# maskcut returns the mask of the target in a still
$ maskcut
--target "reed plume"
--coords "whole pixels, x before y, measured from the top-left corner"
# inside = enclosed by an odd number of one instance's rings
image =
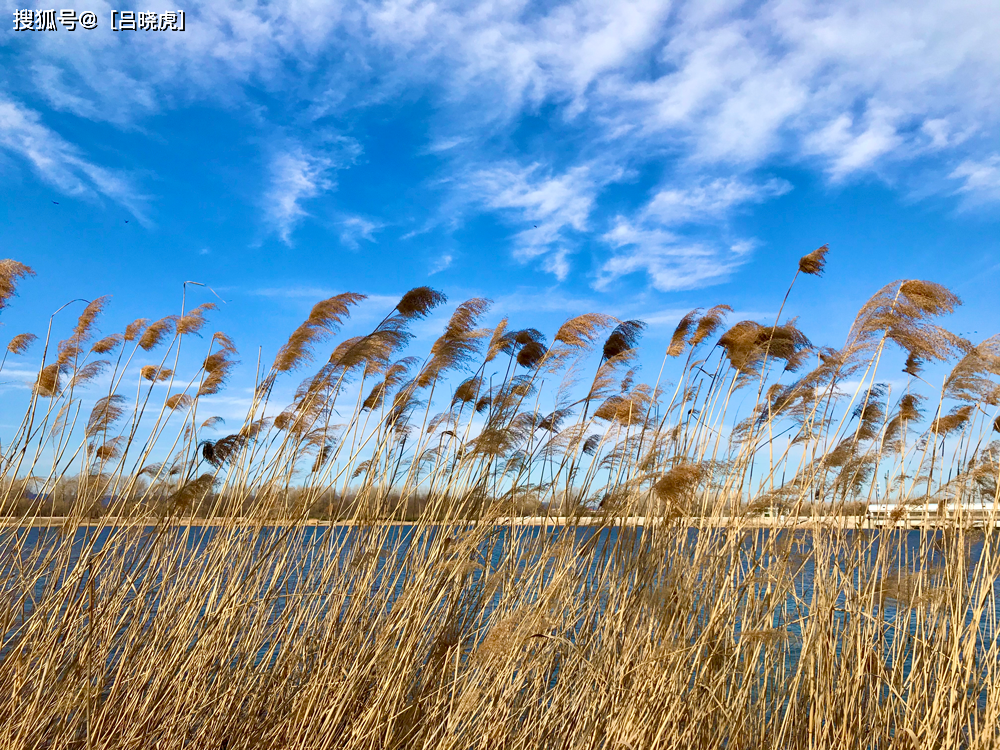
[[[221,391],[232,370],[239,362],[232,358],[234,352],[224,349],[207,356],[202,365],[205,375],[197,392],[198,396],[217,394]]]
[[[34,392],[40,396],[50,398],[56,396],[60,391],[60,380],[65,366],[57,362],[44,366],[39,373],[34,386]]]
[[[811,275],[821,275],[825,266],[827,253],[829,252],[829,244],[825,244],[808,254],[800,258],[799,263],[799,272]]]
[[[429,360],[416,379],[416,387],[425,387],[446,372],[466,365],[478,354],[483,339],[492,334],[489,330],[476,328],[479,320],[492,304],[491,300],[480,298],[474,298],[459,305],[451,317],[442,336],[438,338],[432,346]]]
[[[85,430],[87,438],[93,438],[100,434],[107,432],[125,413],[124,405],[127,401],[123,396],[116,394],[98,399],[90,413]]]
[[[167,397],[165,404],[168,409],[175,410],[185,408],[189,406],[193,401],[192,397],[184,393],[174,393]]]
[[[387,368],[384,378],[372,389],[362,405],[362,409],[373,410],[380,408],[386,396],[406,380],[411,369],[417,362],[416,357],[405,357]]]
[[[7,351],[12,354],[19,355],[25,353],[30,346],[37,340],[37,335],[30,333],[24,333],[14,336],[8,344]]]
[[[677,357],[682,354],[688,341],[697,325],[700,309],[696,309],[691,311],[681,318],[672,335],[666,354],[671,357]]]
[[[745,375],[759,372],[759,368],[767,357],[785,360],[786,364],[792,364],[801,352],[811,346],[804,334],[796,328],[794,319],[783,325],[773,326],[764,326],[753,321],[745,320],[734,325],[720,337],[718,344],[724,351],[732,367],[740,373]]]
[[[199,445],[203,459],[217,468],[221,467],[235,456],[246,444],[249,438],[245,435],[240,433],[233,433],[217,440],[204,440]]]
[[[917,280],[908,280],[887,285],[880,290],[862,307],[852,327],[846,352],[848,363],[869,352],[884,339],[896,344],[917,361],[943,361],[957,353],[966,351],[971,347],[969,343],[938,325],[931,322],[931,318],[950,313],[962,302],[957,296],[939,284]]]
[[[644,322],[637,320],[627,320],[617,325],[605,342],[603,348],[603,360],[609,361],[620,357],[636,347],[642,332],[647,326]]]
[[[366,299],[366,295],[351,293],[343,293],[317,303],[312,309],[308,317],[292,334],[276,355],[274,369],[278,372],[288,372],[312,360],[314,354],[313,349],[315,344],[335,334],[342,323],[350,314],[349,308]]]
[[[148,323],[148,319],[142,318],[138,318],[127,325],[123,335],[123,340],[126,342],[130,342],[135,340],[142,335],[145,330]]]
[[[179,317],[175,315],[168,315],[144,327],[145,320],[141,319],[130,324],[129,328],[136,326],[131,332],[132,336],[139,335],[138,344],[144,351],[149,351],[157,346],[174,331]],[[125,336],[126,340],[131,340],[129,336],[130,332],[127,328]],[[141,336],[137,333],[142,330]]]
[[[421,286],[409,290],[400,300],[395,309],[403,318],[412,319],[426,317],[434,308],[446,302],[447,298],[444,294],[429,287]]]
[[[91,351],[97,354],[106,354],[111,352],[123,343],[124,338],[122,334],[117,333],[105,337],[92,344]]]
[[[6,307],[10,299],[15,295],[18,282],[28,276],[34,276],[35,272],[27,265],[11,259],[2,259],[0,262],[0,312]]]
[[[176,320],[176,333],[180,336],[193,334],[197,334],[204,326],[207,322],[204,316],[206,312],[217,309],[217,307],[214,303],[208,302],[197,306]]]
[[[147,365],[140,368],[140,376],[144,379],[151,382],[162,382],[170,379],[174,373],[173,369],[152,365]]]
[[[611,316],[595,313],[589,313],[572,318],[561,325],[554,337],[554,341],[576,349],[586,350],[595,345],[602,331],[615,324],[615,319]]]
[[[961,428],[969,419],[973,411],[973,406],[968,404],[963,406],[953,408],[949,413],[938,418],[933,421],[930,428],[931,432],[940,435],[947,435]]]
[[[654,495],[669,509],[665,512],[670,515],[682,510],[686,510],[687,504],[702,476],[702,469],[699,465],[689,462],[685,462],[677,465],[667,471],[653,486]]]
[[[197,478],[184,483],[170,498],[170,503],[172,510],[179,511],[191,508],[199,504],[211,493],[215,483],[215,477],[210,473],[204,473]]]
[[[725,320],[726,314],[732,312],[732,308],[724,304],[720,304],[709,309],[700,319],[690,342],[692,348],[699,346],[702,342],[714,335],[717,330],[724,324]]]

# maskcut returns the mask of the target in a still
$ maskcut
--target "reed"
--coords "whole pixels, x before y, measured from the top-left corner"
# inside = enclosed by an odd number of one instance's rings
[[[479,298],[460,304],[427,354],[407,354],[411,326],[447,300],[427,286],[412,290],[367,334],[334,341],[362,294],[343,294],[317,303],[268,364],[260,362],[243,422],[227,427],[209,408],[240,367],[236,344],[221,331],[210,335],[211,303],[133,324],[94,341],[108,300],[87,301],[66,340],[51,342],[66,310],[51,317],[23,418],[3,444],[0,483],[2,595],[0,606],[0,748],[654,748],[995,747],[1000,716],[996,517],[983,524],[976,509],[998,501],[1000,336],[974,344],[946,330],[941,321],[960,301],[940,285],[907,279],[884,286],[863,306],[840,348],[815,346],[791,319],[727,322],[727,304],[688,313],[672,335],[655,383],[641,383],[636,365],[645,324],[595,313],[568,320],[549,338],[536,328],[482,327],[491,303]],[[863,527],[858,518],[875,501],[896,504],[893,521],[930,502],[940,510],[923,530]],[[818,284],[829,253],[826,245],[801,258],[781,307],[794,300],[796,284]],[[33,271],[8,259],[0,262],[0,311]],[[899,394],[882,381],[889,349],[905,357],[906,386]],[[36,337],[24,333],[10,340],[5,353],[24,357]],[[286,381],[312,364],[288,403],[276,401]],[[566,519],[558,525],[520,526],[525,516]],[[941,372],[941,388],[924,382],[925,366]]]

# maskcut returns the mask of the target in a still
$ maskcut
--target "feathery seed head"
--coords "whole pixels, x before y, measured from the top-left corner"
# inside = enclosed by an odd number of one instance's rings
[[[700,308],[691,311],[684,316],[679,322],[675,329],[666,352],[667,356],[675,357],[679,356],[683,352],[688,339],[694,329],[700,312]]]
[[[145,351],[149,351],[159,345],[174,329],[178,319],[176,315],[169,315],[147,326],[139,339],[139,346]]]
[[[99,340],[91,347],[91,351],[98,354],[105,354],[111,352],[121,344],[123,340],[123,335],[117,333],[105,337]]]
[[[278,372],[285,372],[295,369],[301,365],[312,360],[314,345],[336,333],[343,320],[349,316],[349,307],[366,299],[366,295],[354,293],[344,293],[318,302],[312,309],[306,321],[297,327],[279,351],[275,359],[274,369]]]
[[[125,397],[117,394],[98,399],[90,414],[85,431],[86,437],[91,438],[110,429],[113,425],[124,413]]]
[[[233,341],[225,332],[218,331],[213,334],[212,341],[218,345],[221,350],[234,354],[238,351],[237,350]]]
[[[532,340],[527,343],[522,347],[517,356],[517,363],[522,366],[531,369],[537,366],[547,352],[546,348],[541,342]]]
[[[492,333],[490,341],[487,350],[485,361],[489,362],[496,358],[500,353],[510,353],[509,339],[506,333],[509,319],[505,316],[496,327]]]
[[[202,366],[206,374],[197,393],[198,396],[216,394],[221,390],[231,371],[239,362],[229,359],[231,352],[226,350],[221,350],[208,355],[205,359]]]
[[[732,312],[732,308],[725,304],[720,304],[709,309],[700,319],[690,342],[692,347],[696,347],[706,339],[713,335],[724,323],[726,314]]]
[[[171,497],[171,505],[173,510],[180,510],[189,508],[203,501],[211,492],[216,481],[213,473],[205,473],[196,479],[186,483],[176,492]]]
[[[205,324],[207,322],[204,317],[205,313],[218,308],[214,303],[208,302],[197,306],[177,320],[176,329],[178,335],[197,334]]]
[[[915,377],[919,375],[923,367],[923,364],[920,357],[911,351],[906,360],[903,372]]]
[[[141,335],[145,329],[149,319],[139,318],[132,322],[127,326],[123,335],[124,341],[131,342]]]
[[[603,349],[604,360],[610,360],[621,355],[634,348],[637,344],[642,332],[647,326],[644,322],[637,320],[627,320],[619,324],[612,332],[606,340]]]
[[[334,450],[334,446],[332,443],[328,443],[321,446],[320,447],[311,468],[311,473],[316,473],[322,468],[333,454]]]
[[[92,333],[97,316],[103,311],[110,299],[107,295],[98,298],[87,304],[80,316],[74,329],[74,333],[72,338],[81,343],[87,340]]]
[[[900,399],[899,408],[899,414],[901,418],[907,421],[916,421],[920,419],[922,415],[919,406],[925,397],[918,394],[906,394]]]
[[[426,286],[413,288],[405,294],[395,308],[402,317],[410,319],[425,317],[431,310],[447,301],[447,297],[442,293]]]
[[[830,249],[827,243],[799,259],[799,271],[805,274],[816,275],[821,275],[826,263],[826,255]]]
[[[100,375],[110,364],[107,360],[95,360],[74,371],[73,376],[70,382],[71,387],[76,387],[84,384]]]
[[[170,378],[173,374],[173,370],[168,368],[151,365],[145,365],[140,370],[140,377],[151,382],[161,382]]]
[[[28,266],[12,259],[2,259],[0,262],[0,310],[5,308],[10,298],[16,294],[17,283],[23,278],[27,276],[34,276],[35,272]]]
[[[615,319],[611,316],[595,313],[591,313],[575,317],[563,323],[554,337],[554,341],[578,349],[588,349],[593,346],[602,331],[614,325]]]
[[[166,407],[172,410],[176,410],[182,408],[186,408],[193,400],[189,395],[182,393],[176,393],[171,395],[165,400]]]
[[[531,328],[520,330],[512,333],[513,339],[517,344],[522,346],[534,342],[544,342],[544,335],[536,329]]]
[[[668,505],[668,512],[673,509],[683,509],[687,500],[698,484],[702,476],[702,467],[697,464],[685,462],[670,469],[652,488],[657,498]]]
[[[469,403],[475,401],[482,386],[482,378],[478,376],[474,376],[462,381],[456,388],[452,401],[453,406],[457,403]]]
[[[944,415],[933,421],[930,428],[933,433],[941,435],[947,435],[961,428],[969,419],[972,414],[974,408],[971,404],[953,408],[947,415]]]
[[[17,335],[12,338],[7,347],[9,353],[17,355],[23,354],[29,348],[33,342],[37,340],[37,335],[30,333],[23,333]]]
[[[121,451],[119,446],[124,436],[120,436],[107,441],[95,450],[95,456],[102,462],[110,460],[118,457]]]
[[[55,397],[60,391],[59,383],[62,370],[64,366],[57,362],[46,366],[41,370],[36,380],[34,388],[35,392],[40,396],[45,397]]]
[[[368,295],[348,292],[318,302],[311,310],[306,322],[310,326],[322,329],[330,334],[336,333],[340,324],[350,315],[350,306],[355,305],[366,299]]]

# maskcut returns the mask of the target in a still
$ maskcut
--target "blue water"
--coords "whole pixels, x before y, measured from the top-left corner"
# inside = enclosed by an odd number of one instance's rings
[[[56,529],[21,528],[0,533],[0,574],[4,618],[0,665],[15,646],[32,614],[46,601],[59,602],[60,611],[95,594],[101,598],[112,594],[101,581],[111,563],[120,564],[125,576],[113,578],[123,587],[123,606],[146,627],[155,621],[164,596],[196,581],[216,549],[220,534],[237,534],[239,556],[213,562],[217,600],[246,587],[230,587],[234,576],[258,576],[257,600],[240,602],[247,610],[266,611],[268,624],[277,626],[269,640],[257,648],[255,660],[274,662],[290,632],[290,616],[306,595],[318,614],[343,616],[359,596],[375,617],[396,607],[420,566],[445,563],[463,571],[460,589],[470,624],[483,624],[500,601],[502,592],[483,593],[484,580],[504,570],[515,578],[562,542],[571,545],[577,595],[596,597],[601,612],[621,593],[608,589],[607,566],[619,566],[610,578],[616,587],[656,589],[674,574],[684,574],[702,533],[720,554],[729,555],[727,573],[733,586],[745,588],[744,612],[768,593],[768,576],[775,568],[772,534],[781,533],[775,544],[788,544],[794,560],[801,559],[783,602],[770,602],[770,626],[788,632],[783,647],[788,665],[793,668],[799,657],[804,623],[810,617],[818,556],[823,575],[841,576],[841,592],[832,610],[839,634],[850,625],[847,597],[866,583],[864,576],[875,573],[883,551],[881,572],[935,569],[945,563],[941,532],[895,530],[846,532],[828,549],[822,540],[815,549],[810,534],[759,530],[748,533],[735,545],[725,541],[726,530],[682,532],[665,547],[661,566],[628,567],[636,554],[652,561],[642,529],[575,527],[496,527],[459,559],[442,542],[463,530],[400,525],[387,528],[321,527],[221,530],[215,527],[174,527],[167,529],[77,529],[70,539]],[[878,621],[882,650],[888,660],[896,638],[922,636],[918,611],[886,596],[866,613]],[[1000,619],[998,581],[990,579],[992,604],[974,630],[978,654],[984,654],[996,637],[996,623]],[[968,599],[979,593],[973,578],[986,547],[981,539],[964,550],[967,580],[950,583],[966,587]],[[709,617],[718,580],[700,590],[696,580],[690,607],[693,619]],[[557,572],[554,561],[544,568],[536,585],[543,589]],[[742,615],[734,619],[734,641],[742,638]],[[564,636],[580,638],[580,621]],[[207,626],[210,609],[207,600],[201,610]],[[964,624],[973,624],[970,610]],[[122,629],[134,621],[123,619]]]

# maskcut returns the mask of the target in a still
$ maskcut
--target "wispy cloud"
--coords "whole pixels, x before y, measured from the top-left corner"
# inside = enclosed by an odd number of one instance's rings
[[[0,96],[0,146],[26,160],[43,180],[64,194],[92,200],[104,196],[122,205],[142,222],[149,223],[144,207],[147,198],[140,194],[128,175],[120,171],[100,166],[84,157],[79,149],[53,130],[43,125],[40,114],[10,99]]]
[[[385,227],[384,223],[367,219],[360,216],[351,216],[341,220],[337,224],[341,241],[343,245],[352,249],[358,249],[361,240],[375,242],[375,233]]]
[[[329,158],[321,155],[311,154],[299,147],[291,151],[283,151],[274,155],[270,167],[270,187],[264,198],[266,211],[271,222],[283,241],[287,244],[294,229],[307,214],[301,203],[333,188],[335,184],[331,176],[335,163]]]
[[[727,246],[704,243],[692,243],[662,230],[637,228],[623,220],[602,238],[616,250],[599,268],[594,285],[598,289],[605,289],[618,278],[640,272],[646,272],[653,287],[661,291],[674,291],[694,289],[723,281],[744,262],[753,244],[744,241]]]
[[[569,256],[573,249],[571,233],[584,233],[589,227],[589,218],[594,205],[598,185],[591,176],[591,168],[586,166],[577,167],[561,174],[552,174],[538,164],[523,167],[510,163],[476,171],[466,183],[488,208],[505,212],[512,225],[520,227],[514,236],[514,257],[524,262],[541,256],[544,268],[562,281],[569,272]]]
[[[961,180],[962,184],[957,192],[964,196],[966,206],[996,201],[1000,201],[1000,154],[995,154],[981,161],[971,160],[964,161],[949,175],[952,179]]]
[[[662,188],[655,194],[642,211],[643,219],[654,220],[664,225],[676,226],[688,223],[703,223],[727,218],[735,209],[750,204],[760,203],[788,192],[792,189],[791,184],[784,180],[773,178],[763,183],[756,184],[740,178],[730,177],[702,181],[690,187],[670,186]]]
[[[336,172],[351,166],[361,153],[362,148],[356,140],[346,136],[321,134],[315,137],[316,144],[308,148],[304,143],[289,142],[273,151],[269,164],[268,187],[263,200],[269,222],[284,242],[289,245],[292,232],[309,214],[302,205],[309,200],[336,189]],[[383,226],[358,216],[351,216],[339,222],[341,238],[348,246],[356,247],[358,239],[372,239],[372,233]]]
[[[348,290],[305,284],[288,284],[279,286],[265,287],[246,290],[246,294],[278,300],[287,300],[290,304],[307,306],[342,293]],[[366,320],[374,316],[383,316],[394,308],[400,300],[402,293],[397,294],[367,294],[365,299],[356,306],[351,308],[351,320]]]
[[[675,291],[698,288],[723,281],[748,258],[755,245],[752,239],[729,240],[726,224],[729,217],[744,206],[759,203],[788,192],[792,185],[778,178],[756,183],[734,178],[718,178],[698,182],[688,187],[671,187],[661,189],[631,217],[619,215],[610,229],[600,238],[615,251],[597,270],[595,288],[605,289],[616,279],[642,271],[646,273],[653,287],[661,291]]]
[[[247,292],[254,295],[271,298],[286,298],[291,299],[304,298],[321,299],[331,297],[339,292],[330,288],[313,286],[291,285],[290,286],[270,287],[255,289]]]
[[[437,259],[428,274],[429,276],[437,274],[451,266],[453,259],[453,255],[450,253],[444,253]]]
[[[682,224],[713,216],[723,223],[737,210],[781,195],[782,183],[758,180],[780,164],[811,168],[837,184],[875,173],[907,190],[907,178],[935,186],[924,191],[959,195],[965,205],[1000,200],[991,156],[1000,115],[1000,8],[978,0],[915,0],[904,5],[886,0],[765,0],[759,3],[632,0],[610,3],[575,0],[544,6],[482,0],[352,0],[320,12],[311,4],[284,0],[263,4],[221,0],[191,5],[184,35],[39,34],[18,41],[16,85],[62,111],[135,129],[152,114],[200,101],[240,109],[269,137],[280,134],[263,194],[267,220],[285,243],[308,214],[310,201],[335,188],[335,173],[347,163],[330,145],[310,140],[317,122],[333,115],[350,120],[368,107],[420,100],[428,103],[430,144],[418,149],[446,173],[446,187],[433,200],[463,202],[508,218],[513,229],[511,253],[566,279],[582,241],[604,236],[607,256],[595,258],[602,279],[634,266],[649,268],[661,286],[668,277],[703,283],[724,277],[741,258],[723,239],[688,233]],[[128,201],[129,186],[69,149],[47,163],[23,136],[33,127],[5,125],[4,146],[26,157],[51,184]],[[609,186],[634,170],[659,176],[641,208],[601,211]],[[361,227],[347,241],[370,240],[376,230]],[[654,251],[648,262],[630,255],[640,245]],[[271,96],[265,107],[256,98],[260,90]]]

